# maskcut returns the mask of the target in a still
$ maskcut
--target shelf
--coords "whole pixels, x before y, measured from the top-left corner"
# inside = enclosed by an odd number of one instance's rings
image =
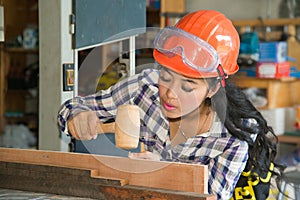
[[[152,7],[147,7],[146,12],[146,14],[147,26],[153,27],[151,26],[159,26],[160,22],[160,9],[150,8]]]
[[[13,116],[13,113],[12,115],[11,113],[12,116],[5,116],[5,118],[13,121],[19,121],[31,119],[33,118],[37,118],[37,116],[38,115],[34,114],[20,113],[19,115],[21,116]]]
[[[22,116],[5,116],[6,125],[7,124],[26,124],[29,129],[33,131],[33,130],[36,131],[38,127],[38,118],[37,114],[30,114],[22,113]]]
[[[9,89],[5,92],[8,93],[17,93],[28,94],[29,93],[28,89]]]
[[[278,135],[278,140],[280,143],[284,143],[295,144],[300,147],[300,136],[296,136],[284,135],[280,135],[279,137]]]
[[[18,47],[10,47],[8,48],[4,48],[4,51],[8,53],[26,53],[24,54],[28,53],[31,54],[29,53],[33,53],[35,54],[39,52],[39,49],[29,49]]]
[[[297,29],[300,25],[300,18],[292,18],[294,19],[286,18],[281,18],[277,19],[262,19],[240,20],[232,20],[233,25],[238,29],[239,35],[247,31],[256,31],[261,39],[268,41],[278,41],[283,34],[285,34],[288,36],[286,40],[288,46],[287,50],[288,54],[287,56],[295,59],[295,61],[289,61],[292,66],[296,66],[300,70],[300,61],[299,57],[300,53],[300,44],[297,38]],[[267,26],[269,29],[276,28],[276,29],[281,28],[281,31],[275,31],[265,32]]]
[[[179,18],[183,15],[182,14],[186,12],[185,5],[185,0],[175,0],[177,1],[171,0],[161,0],[161,6],[160,13],[161,11],[160,22],[160,27],[162,28],[166,26],[174,25],[178,19]],[[174,15],[175,14],[176,14],[175,17],[174,17],[170,16],[169,15]],[[168,17],[164,16],[167,15]]]
[[[232,22],[235,26],[240,27],[246,26],[244,27],[250,26],[248,27],[257,26],[277,26],[294,25],[300,25],[300,19],[298,18],[289,19],[291,18],[282,18],[280,19],[260,19],[242,20],[232,20]]]
[[[255,87],[253,88],[266,89],[266,97],[268,102],[266,107],[260,109],[268,109],[293,106],[300,103],[300,97],[298,93],[293,91],[300,91],[300,79],[295,78],[293,77],[289,77],[277,79],[251,77],[235,75],[229,79],[237,86],[241,89]]]
[[[32,83],[37,80],[30,71],[30,67],[34,67],[38,68],[39,54],[39,48],[23,48],[22,41],[20,41],[18,37],[24,37],[24,30],[28,27],[34,27],[38,28],[38,0],[17,1],[15,0],[2,0],[0,4],[4,7],[5,13],[4,21],[5,37],[5,42],[0,43],[0,120],[0,135],[2,134],[6,123],[12,123],[25,122],[35,129],[38,124],[38,114],[32,115],[28,113],[34,113],[34,111],[38,112],[38,96],[36,97],[31,95],[30,91],[26,91],[25,87],[29,87],[28,82]],[[9,111],[11,112],[15,111],[16,115],[10,115]],[[13,117],[18,116],[19,111],[21,117]],[[29,80],[25,82],[25,78]]]

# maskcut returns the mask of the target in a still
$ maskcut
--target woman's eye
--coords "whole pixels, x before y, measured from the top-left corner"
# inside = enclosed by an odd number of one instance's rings
[[[170,82],[171,80],[171,79],[161,75],[160,77],[160,81],[161,80],[165,82]]]
[[[170,82],[172,79],[171,75],[167,72],[165,70],[161,70],[159,78],[161,78],[159,79],[165,82]]]
[[[192,92],[194,89],[191,87],[190,86],[182,85],[182,87],[181,87],[183,91],[188,92]]]

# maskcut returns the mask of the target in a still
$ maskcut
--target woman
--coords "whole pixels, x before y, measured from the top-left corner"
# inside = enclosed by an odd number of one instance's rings
[[[228,76],[238,72],[237,60],[239,47],[239,36],[230,20],[217,11],[200,10],[186,15],[173,27],[167,27],[161,30],[155,40],[154,58],[158,64],[158,69],[148,69],[136,75],[121,81],[107,90],[101,91],[95,94],[84,97],[76,97],[65,102],[59,111],[58,120],[60,130],[71,135],[76,139],[89,140],[97,137],[96,127],[99,120],[103,122],[115,118],[117,106],[124,104],[139,105],[141,118],[140,140],[144,145],[147,152],[143,153],[131,154],[132,158],[140,157],[170,161],[203,164],[208,165],[209,173],[209,192],[217,195],[218,199],[223,199],[238,198],[246,194],[244,190],[234,191],[234,189],[248,183],[242,179],[241,172],[252,170],[253,165],[257,175],[265,178],[269,171],[270,164],[273,160],[276,153],[276,146],[266,135],[273,132],[261,115],[239,90],[227,81]],[[255,198],[265,199],[268,195],[269,179],[264,179],[267,185],[263,195]]]

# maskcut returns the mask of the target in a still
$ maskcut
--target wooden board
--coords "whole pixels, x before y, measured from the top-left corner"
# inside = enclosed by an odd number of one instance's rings
[[[64,195],[68,195],[91,198],[98,198],[100,194],[98,189],[99,185],[107,184],[111,186],[119,186],[120,182],[116,180],[103,179],[99,179],[90,177],[90,170],[75,169],[59,167],[37,165],[20,163],[0,162],[0,187],[2,188],[37,192],[57,194]]]
[[[4,45],[0,44],[0,135],[2,134],[4,129],[5,123],[4,112],[5,114],[5,96],[7,88],[6,78],[8,72],[6,64],[7,61],[6,60],[5,52],[3,50],[3,46]]]
[[[161,8],[160,8],[162,13],[166,12],[181,13],[185,12],[185,0],[175,0],[177,1],[171,0],[161,0]]]
[[[186,193],[191,193],[196,197],[202,197],[204,196],[199,194],[207,194],[207,166],[180,163],[162,162],[142,160],[136,160],[127,158],[75,153],[69,153],[49,151],[0,148],[0,161],[8,163],[17,163],[19,164],[17,168],[22,168],[22,170],[15,170],[15,173],[26,173],[31,175],[38,179],[42,177],[43,173],[41,172],[36,175],[29,170],[35,167],[26,167],[24,164],[52,167],[61,172],[65,171],[61,168],[66,168],[77,171],[80,170],[87,174],[86,169],[90,174],[90,179],[93,180],[102,179],[97,184],[105,185],[105,182],[111,188],[106,190],[127,191],[126,187],[141,187],[154,188],[162,190],[180,191],[182,194]],[[66,178],[73,175],[65,175],[65,178],[60,179],[62,185],[64,181],[69,184],[75,181],[71,179]],[[0,179],[3,180],[8,179],[5,177]],[[206,195],[206,197],[210,197],[213,195]],[[7,171],[11,167],[6,167]],[[58,179],[57,180],[52,183],[56,183]],[[48,177],[52,177],[50,174]],[[14,188],[18,189],[22,188]]]
[[[201,199],[216,199],[213,195],[193,193],[194,192],[185,192],[157,189],[144,187],[130,186],[129,185],[121,186],[118,180],[114,180],[101,178],[94,178],[90,177],[90,171],[88,170],[48,166],[29,164],[5,162],[0,162],[0,188],[12,189],[17,190],[53,194],[90,198],[103,199],[156,199]]]
[[[266,107],[262,107],[261,109],[266,109],[264,108],[270,109],[282,107],[290,107],[299,104],[300,100],[298,92],[296,92],[300,86],[300,80],[293,77],[289,77],[277,79],[265,78],[250,77],[240,76],[233,76],[230,80],[236,85],[240,88],[244,89],[253,87],[256,88],[265,89],[266,93],[268,102]]]
[[[160,10],[161,14],[170,13],[182,13],[186,12],[185,9],[185,0],[175,0],[177,1],[171,0],[161,0],[161,5]],[[162,28],[166,26],[166,18],[162,15],[160,18],[160,27]],[[174,23],[170,24],[167,25],[174,25]]]
[[[280,18],[278,19],[258,19],[240,20],[232,20],[233,24],[238,27],[251,26],[249,27],[256,26],[284,26],[289,24],[292,25],[300,25],[300,19],[296,18],[290,19],[292,18]]]
[[[283,135],[282,135],[278,136],[278,141],[282,143],[294,144],[298,146],[296,147],[300,147],[300,136]]]

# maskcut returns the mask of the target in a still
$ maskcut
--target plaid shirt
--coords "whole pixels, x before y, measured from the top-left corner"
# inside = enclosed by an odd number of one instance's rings
[[[169,122],[162,113],[160,106],[160,102],[158,92],[158,85],[159,71],[154,69],[147,69],[141,73],[119,82],[107,90],[99,91],[98,93],[84,97],[76,97],[65,102],[60,109],[58,116],[58,122],[60,130],[68,134],[66,125],[66,121],[74,115],[82,111],[89,110],[95,110],[101,121],[106,121],[115,117],[117,108],[120,104],[134,104],[140,107],[141,124],[140,133],[140,141],[144,142],[146,150],[160,155],[161,160],[208,165],[209,176],[208,183],[208,192],[215,194],[222,200],[230,198],[241,173],[245,167],[248,157],[248,144],[244,141],[238,139],[229,134],[219,121],[217,117],[209,132],[190,138],[184,143],[172,147],[169,135]],[[251,126],[257,122],[250,119],[245,121],[245,126]]]

